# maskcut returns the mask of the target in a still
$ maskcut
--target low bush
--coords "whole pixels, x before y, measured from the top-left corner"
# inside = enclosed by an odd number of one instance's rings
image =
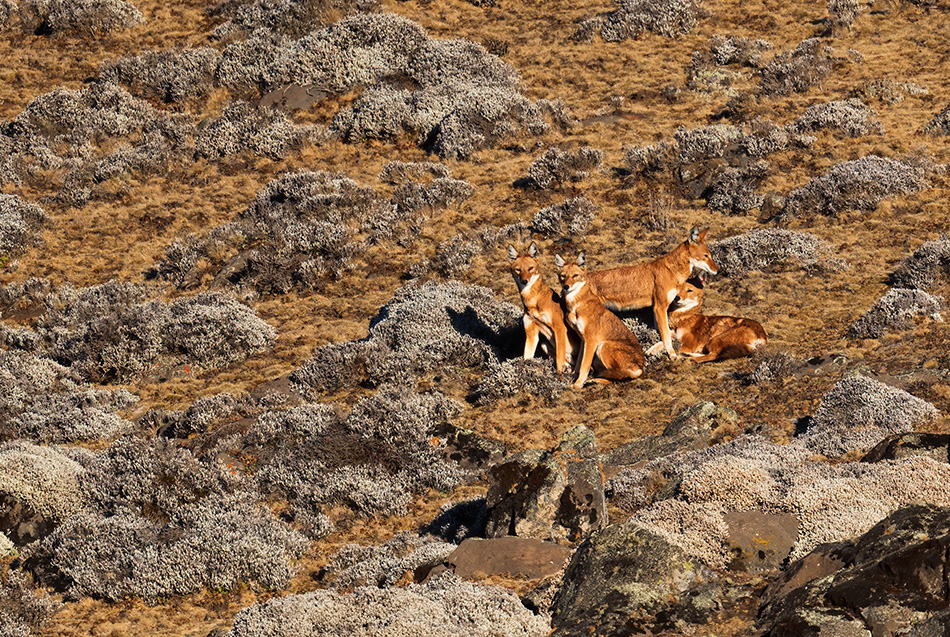
[[[832,246],[810,233],[775,228],[755,230],[710,243],[710,250],[722,276],[733,277],[741,276],[752,270],[764,270],[771,266],[797,260],[805,268],[820,268],[835,271],[847,267],[843,261],[834,257],[834,250]]]
[[[240,583],[255,583],[268,590],[279,590],[287,586],[295,570],[292,561],[301,556],[308,544],[305,538],[277,519],[268,509],[242,494],[226,495],[212,494],[172,512],[169,518],[157,521],[124,509],[106,517],[98,513],[82,513],[70,517],[50,535],[30,546],[25,555],[27,565],[43,565],[55,579],[67,582],[66,593],[72,599],[88,596],[114,601],[136,595],[152,602],[171,595],[192,593],[203,588],[232,588]]]
[[[252,0],[243,2],[221,2],[209,12],[214,18],[225,17],[229,19],[215,28],[212,35],[215,39],[236,38],[246,37],[262,29],[292,37],[299,38],[337,18],[341,15],[350,15],[362,11],[369,11],[377,7],[379,0]]]
[[[305,363],[291,374],[291,381],[304,396],[314,397],[331,384],[326,379],[337,372],[335,367],[338,354],[350,359],[345,369],[360,373],[359,377],[350,379],[349,384],[364,382],[372,384],[404,380],[413,376],[428,375],[440,369],[483,367],[487,362],[503,357],[505,336],[519,329],[523,312],[513,305],[496,301],[493,291],[452,281],[444,282],[431,281],[426,283],[411,282],[396,292],[393,298],[372,321],[367,339],[354,345],[332,345],[320,349]]]
[[[925,169],[901,161],[870,155],[860,159],[837,164],[820,177],[813,178],[809,183],[790,192],[787,198],[781,215],[786,218],[806,217],[818,214],[833,216],[845,210],[874,210],[881,201],[889,197],[916,193],[928,186]]]
[[[917,289],[924,290],[933,286],[941,275],[950,277],[950,236],[944,235],[940,239],[924,243],[910,255],[901,260],[889,277],[889,284],[898,288]]]
[[[764,96],[784,96],[793,93],[800,93],[820,84],[833,71],[834,61],[834,50],[815,37],[803,41],[793,50],[783,52],[773,57],[761,70],[761,77],[759,85],[759,93]]]
[[[566,185],[584,180],[591,172],[598,169],[603,162],[604,155],[603,151],[586,146],[579,148],[576,152],[564,151],[556,147],[550,148],[540,157],[533,161],[528,170],[528,180],[535,187],[543,189]]]
[[[848,137],[856,137],[871,134],[883,134],[883,127],[879,122],[874,120],[876,113],[859,99],[853,98],[848,100],[834,101],[815,105],[808,108],[803,115],[790,125],[790,129],[799,133],[830,129]]]
[[[276,160],[284,158],[288,153],[299,148],[306,142],[315,138],[319,130],[316,126],[295,126],[283,112],[265,107],[253,107],[243,101],[228,106],[219,118],[214,119],[201,129],[195,139],[195,148],[197,153],[210,159],[217,159],[239,154],[248,150],[260,156]]]
[[[44,210],[38,205],[25,201],[16,195],[10,194],[0,194],[0,259],[17,256],[29,247],[41,243],[40,232],[48,218]]]
[[[88,381],[102,382],[139,377],[163,360],[186,361],[202,367],[224,367],[268,347],[276,336],[275,330],[231,296],[217,292],[180,299],[168,305],[159,299],[147,300],[149,292],[145,285],[113,282],[78,290],[65,285],[47,298],[47,313],[36,323],[36,329],[42,338],[44,355],[69,366]]]
[[[513,593],[503,588],[466,582],[451,574],[445,574],[426,583],[402,588],[360,587],[349,593],[321,590],[310,593],[276,598],[264,604],[256,604],[240,612],[226,637],[277,637],[293,630],[302,637],[327,637],[344,634],[360,637],[382,634],[420,634],[433,633],[474,637],[494,635],[523,635],[527,637],[541,637],[551,632],[550,621],[527,610]]]
[[[914,431],[915,427],[935,419],[938,412],[933,405],[902,390],[863,376],[853,376],[839,381],[832,390],[823,396],[807,430],[800,441],[816,452],[831,456],[837,456],[854,449],[867,451],[889,435]]]
[[[22,30],[38,35],[84,34],[100,36],[122,29],[129,28],[144,22],[144,17],[134,5],[122,0],[18,0],[18,4],[10,3],[6,5],[9,17],[5,20],[0,19],[0,27],[6,22],[12,22],[9,16],[17,15]]]
[[[61,180],[62,187],[55,199],[70,206],[82,205],[104,188],[102,182],[136,171],[150,172],[167,166],[169,159],[185,147],[192,125],[182,116],[169,116],[110,82],[94,82],[80,89],[57,89],[33,99],[24,111],[0,131],[0,148],[7,151],[0,163],[0,180],[28,184],[36,180]]]
[[[67,449],[54,446],[41,446],[25,441],[13,441],[0,444],[0,492],[50,520],[60,522],[84,509],[87,503],[80,484],[83,466],[69,456]]]
[[[489,364],[488,369],[476,386],[473,393],[479,405],[486,405],[501,399],[517,396],[531,395],[549,400],[556,400],[568,385],[566,377],[561,376],[556,373],[550,360],[533,359],[528,361],[520,358],[512,360]]]
[[[663,0],[659,2],[649,2],[645,0],[616,0],[616,9],[600,16],[583,22],[573,36],[575,40],[590,41],[595,33],[599,33],[604,40],[610,42],[617,42],[627,39],[635,39],[646,32],[656,33],[671,38],[689,33],[708,12],[696,0]]]
[[[855,338],[878,338],[889,331],[908,327],[914,317],[927,316],[939,321],[941,311],[945,305],[942,297],[932,295],[920,289],[893,288],[880,298],[860,317],[847,329],[847,336]]]
[[[382,544],[375,546],[348,545],[343,547],[324,569],[330,579],[331,587],[336,590],[349,590],[361,586],[373,586],[381,588],[389,588],[395,586],[406,573],[413,573],[422,566],[429,566],[441,563],[457,546],[453,544],[442,542],[435,539],[406,532],[402,532]]]
[[[327,506],[345,506],[363,516],[381,516],[403,514],[413,494],[423,493],[430,489],[449,489],[457,486],[465,475],[457,465],[446,458],[445,441],[439,434],[460,409],[459,405],[437,393],[419,394],[405,387],[383,386],[378,393],[359,401],[345,418],[328,405],[307,405],[289,410],[262,414],[244,436],[222,442],[222,452],[250,454],[259,458],[259,468],[254,477],[262,494],[280,494],[289,501],[293,518],[317,515]]]
[[[922,131],[924,134],[945,136],[950,134],[950,105],[941,111],[936,115],[923,127]]]
[[[533,216],[530,226],[531,231],[551,237],[572,236],[583,236],[588,230],[598,208],[585,195],[568,199],[561,203],[544,208]]]
[[[42,634],[46,624],[63,606],[48,595],[37,595],[33,589],[31,580],[20,571],[5,569],[0,575],[0,622],[4,637],[30,637],[35,634]]]

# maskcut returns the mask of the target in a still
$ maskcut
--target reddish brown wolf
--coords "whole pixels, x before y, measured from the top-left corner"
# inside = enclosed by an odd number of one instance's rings
[[[675,337],[681,341],[680,353],[691,358],[695,362],[704,362],[748,356],[767,344],[767,335],[761,324],[751,319],[727,316],[709,316],[701,314],[704,297],[704,293],[702,289],[687,282],[682,287],[670,313],[670,322],[673,327]],[[650,349],[651,353],[658,351],[662,344],[658,343]]]
[[[652,261],[588,273],[588,280],[595,285],[607,308],[616,311],[624,311],[648,307],[652,305],[656,324],[666,351],[672,359],[677,356],[673,349],[667,313],[681,286],[685,283],[693,268],[712,274],[718,273],[718,266],[714,263],[705,239],[708,229],[703,231],[693,228],[687,240],[665,255]]]
[[[538,260],[539,252],[537,245],[532,241],[528,248],[527,254],[522,255],[510,244],[507,249],[510,262],[510,270],[519,290],[525,310],[523,319],[526,337],[524,359],[534,358],[541,334],[554,346],[556,370],[560,373],[570,359],[573,351],[570,335],[566,326],[559,296],[542,280],[540,264]]]
[[[554,260],[558,267],[567,324],[581,337],[580,352],[575,361],[575,380],[573,384],[575,389],[583,387],[593,365],[599,376],[593,380],[601,383],[637,378],[642,375],[645,363],[645,357],[641,346],[636,337],[620,319],[605,307],[596,289],[587,280],[585,255],[581,252],[575,263],[567,264],[558,254]]]

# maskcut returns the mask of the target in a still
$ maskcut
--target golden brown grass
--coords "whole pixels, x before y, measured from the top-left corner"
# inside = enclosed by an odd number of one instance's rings
[[[461,0],[385,1],[383,7],[421,23],[433,37],[507,43],[505,59],[519,69],[529,98],[563,99],[582,122],[574,131],[519,141],[523,149],[482,151],[469,161],[449,163],[453,175],[476,186],[472,199],[426,223],[415,253],[392,247],[371,250],[351,274],[313,294],[293,293],[256,301],[254,309],[280,332],[274,349],[226,371],[175,372],[167,381],[128,385],[142,398],[141,407],[183,408],[201,396],[222,391],[241,392],[291,372],[321,344],[366,336],[369,321],[399,286],[410,264],[432,256],[438,243],[458,233],[530,219],[540,208],[581,193],[601,207],[589,235],[572,243],[540,242],[549,267],[555,250],[585,250],[592,265],[606,267],[654,257],[681,241],[692,226],[710,227],[711,241],[761,227],[755,216],[722,216],[664,186],[626,185],[609,169],[623,164],[624,148],[669,139],[677,127],[703,125],[724,108],[727,97],[684,91],[689,56],[715,33],[769,39],[780,52],[819,32],[825,4],[727,0],[707,2],[712,15],[687,36],[673,40],[653,35],[622,43],[579,43],[568,40],[578,21],[613,8],[607,0],[588,3],[505,0],[500,7],[480,9]],[[854,341],[842,337],[848,325],[886,291],[886,275],[912,248],[947,231],[948,178],[935,176],[930,190],[886,201],[875,211],[791,222],[790,228],[812,232],[832,245],[852,267],[841,274],[816,276],[793,266],[769,273],[753,272],[734,282],[713,281],[707,289],[707,312],[750,316],[765,324],[773,349],[804,358],[838,351],[867,370],[900,379],[919,369],[948,372],[948,324],[926,322],[876,340]],[[31,249],[0,274],[2,284],[38,276],[85,287],[112,279],[143,281],[171,241],[230,220],[275,176],[290,169],[339,170],[370,186],[387,160],[432,160],[409,139],[346,145],[335,141],[309,146],[278,162],[246,157],[217,164],[199,161],[176,166],[166,175],[133,175],[111,185],[113,196],[78,209],[47,206],[53,221],[42,248]],[[820,87],[790,97],[751,99],[748,113],[785,125],[812,104],[843,98],[873,79],[912,80],[930,90],[930,96],[893,103],[872,102],[885,133],[851,140],[820,132],[812,150],[790,150],[769,158],[773,168],[765,190],[784,194],[835,164],[873,153],[892,158],[920,152],[941,163],[950,162],[950,142],[917,134],[950,100],[946,79],[950,14],[889,1],[863,13],[852,28],[828,41],[842,59],[852,47],[865,57],[862,63],[842,62]],[[701,399],[735,408],[744,424],[764,423],[790,437],[795,419],[812,413],[823,394],[840,378],[834,371],[770,386],[743,387],[731,374],[752,371],[749,359],[704,365],[664,360],[638,382],[565,393],[556,401],[521,396],[464,411],[458,424],[504,442],[513,450],[551,447],[562,433],[580,423],[592,428],[603,451],[643,435],[659,433],[676,413]],[[11,120],[36,96],[58,87],[78,88],[105,60],[147,49],[204,45],[212,24],[204,13],[211,0],[169,4],[144,0],[135,3],[147,18],[145,25],[98,40],[0,34],[0,119]],[[206,592],[151,607],[134,600],[118,605],[86,600],[69,603],[48,628],[47,635],[201,635],[228,625],[236,611],[261,597],[244,587],[232,592]],[[483,492],[484,484],[415,499],[409,517],[362,521],[335,510],[339,531],[315,545],[289,591],[301,593],[318,585],[313,576],[337,549],[349,542],[377,543],[432,519],[442,503]],[[605,151],[605,170],[562,192],[520,190],[514,184],[546,146],[592,146]],[[502,248],[479,257],[463,280],[495,289],[499,298],[519,303]],[[932,430],[950,432],[950,390],[945,383],[917,383],[911,388],[942,411]],[[353,95],[327,101],[295,116],[300,122],[323,123]],[[200,117],[216,116],[226,104],[227,95],[221,92],[186,108]],[[649,230],[648,209],[654,199],[666,203],[670,231]],[[709,629],[719,635],[745,634],[751,617],[736,617]],[[49,193],[6,187],[34,202]],[[670,84],[681,89],[672,101],[663,96]],[[455,398],[464,399],[465,387],[459,383]]]

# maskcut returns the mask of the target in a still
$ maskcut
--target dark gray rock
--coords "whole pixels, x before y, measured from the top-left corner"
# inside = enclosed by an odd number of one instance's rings
[[[713,430],[724,424],[737,424],[739,419],[735,411],[717,405],[708,401],[702,401],[691,406],[679,414],[670,422],[661,435],[646,436],[630,442],[603,456],[603,463],[608,474],[615,473],[621,467],[638,465],[676,452],[703,449],[709,446]]]
[[[885,460],[900,460],[915,456],[927,456],[939,462],[950,462],[950,434],[915,433],[891,435],[880,442],[862,458],[862,462],[879,462]]]
[[[650,631],[657,621],[656,612],[666,610],[670,601],[692,590],[696,591],[694,609],[707,604],[712,610],[716,605],[717,591],[696,589],[697,585],[715,581],[715,575],[688,558],[681,549],[672,545],[658,535],[629,523],[610,526],[593,534],[578,547],[563,577],[563,584],[554,601],[552,623],[555,628],[554,635],[627,635]]]
[[[34,510],[28,505],[8,494],[0,493],[0,530],[15,546],[20,547],[47,536],[58,526],[58,522],[48,516]]]
[[[526,450],[491,467],[487,473],[490,485],[486,499],[488,510],[486,537],[502,537],[507,535],[557,541],[562,540],[576,541],[592,531],[607,525],[607,513],[604,492],[604,478],[593,433],[584,426],[578,426],[563,435],[554,451]]]
[[[794,563],[765,590],[757,624],[757,635],[813,634],[818,635],[886,635],[905,634],[913,626],[930,625],[933,629],[935,613],[945,614],[950,603],[950,588],[946,584],[950,570],[950,507],[909,506],[896,512],[856,539],[822,545],[806,557]]]

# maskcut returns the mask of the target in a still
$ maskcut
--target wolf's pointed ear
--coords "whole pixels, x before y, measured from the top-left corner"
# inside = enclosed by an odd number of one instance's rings
[[[513,245],[509,244],[507,248],[507,253],[510,260],[514,260],[518,258],[518,253],[516,249],[515,249]]]
[[[581,252],[578,256],[576,260],[576,264],[580,267],[586,267],[586,260],[584,252]]]
[[[529,244],[528,253],[531,258],[537,258],[539,251],[538,247],[534,241]]]
[[[701,240],[705,233],[703,231],[702,235],[697,227],[693,227],[690,232],[689,241],[693,243],[697,243]]]
[[[699,233],[699,241],[705,241],[705,239],[709,229],[708,228],[703,230]]]
[[[563,258],[558,254],[559,255],[555,255],[555,263],[558,269],[565,267],[565,262]]]

